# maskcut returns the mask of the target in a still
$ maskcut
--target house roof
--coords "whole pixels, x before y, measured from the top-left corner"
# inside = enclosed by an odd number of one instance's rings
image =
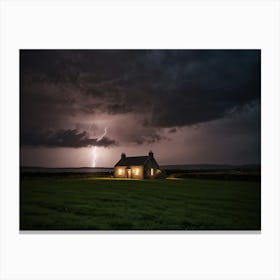
[[[140,165],[144,165],[145,163],[149,158],[149,156],[139,156],[135,157],[126,157],[119,160],[115,166],[123,166]]]

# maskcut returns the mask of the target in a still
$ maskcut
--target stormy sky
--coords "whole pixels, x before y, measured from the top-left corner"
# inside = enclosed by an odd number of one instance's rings
[[[96,165],[110,167],[114,165],[123,151],[128,155],[145,155],[152,149],[159,164],[195,164],[202,163],[225,164],[237,164],[260,163],[260,119],[261,115],[260,100],[260,79],[261,57],[259,50],[20,50],[20,122],[21,166],[71,167],[92,166],[94,160]]]

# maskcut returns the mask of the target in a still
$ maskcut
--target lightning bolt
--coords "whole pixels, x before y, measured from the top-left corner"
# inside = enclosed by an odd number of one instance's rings
[[[92,151],[92,167],[96,167],[96,163],[98,155],[97,151],[97,147],[95,146],[93,146]],[[104,132],[99,138],[97,138],[96,142],[98,142],[102,140],[103,138],[107,133],[107,127],[105,127]]]

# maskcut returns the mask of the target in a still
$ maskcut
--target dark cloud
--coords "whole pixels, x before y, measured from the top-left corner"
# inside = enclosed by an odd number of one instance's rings
[[[135,142],[137,144],[152,144],[160,141],[164,139],[166,140],[170,140],[168,138],[164,136],[157,133],[149,133],[148,135],[136,136],[137,138]]]
[[[30,133],[23,132],[21,135],[21,144],[24,145],[36,146],[53,147],[63,147],[78,148],[92,146],[100,146],[104,147],[115,146],[117,145],[116,141],[110,139],[105,136],[98,142],[98,138],[94,139],[90,138],[89,137],[88,133],[84,131],[80,133],[77,129],[69,130],[65,130],[61,129],[57,131],[48,130],[44,131],[28,132]]]
[[[113,138],[138,144],[156,143],[166,138],[161,133],[161,129],[168,128],[170,133],[175,134],[178,127],[191,126],[223,118],[233,113],[237,114],[241,111],[260,101],[260,50],[254,50],[21,50],[20,55],[21,102],[21,132],[22,144],[34,145],[78,147],[83,147],[95,143],[96,139],[89,136],[91,131],[87,129],[81,132],[75,129],[90,120],[99,130],[104,128],[96,122],[106,115],[113,119],[117,116],[122,115],[133,116],[132,132],[128,133],[124,128],[118,127]],[[103,147],[115,144],[114,140],[104,139]],[[51,134],[45,134],[37,131],[45,131],[49,128],[57,132]],[[115,122],[119,125],[126,125]]]
[[[81,103],[81,110],[85,110],[81,98],[88,99],[92,107],[113,114],[132,112],[153,112],[149,123],[162,126],[187,125],[219,118],[233,108],[242,106],[260,97],[260,52],[251,50],[245,51],[163,51],[107,51],[21,51],[21,67],[22,83],[37,84],[39,88],[45,83],[55,85],[62,91],[73,91],[80,92],[79,100],[75,100],[72,95],[67,97],[70,103]],[[93,113],[90,109],[87,113]],[[199,107],[199,114],[196,112]]]
[[[175,127],[168,130],[169,133],[173,133],[177,132],[177,128]]]

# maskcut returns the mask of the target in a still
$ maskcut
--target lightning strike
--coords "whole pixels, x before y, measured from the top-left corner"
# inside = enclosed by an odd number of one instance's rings
[[[92,151],[92,167],[96,167],[96,162],[98,157],[97,148],[96,146],[93,146]],[[97,142],[101,141],[106,134],[107,134],[107,127],[105,127],[104,132],[99,138],[97,138],[96,142]]]

